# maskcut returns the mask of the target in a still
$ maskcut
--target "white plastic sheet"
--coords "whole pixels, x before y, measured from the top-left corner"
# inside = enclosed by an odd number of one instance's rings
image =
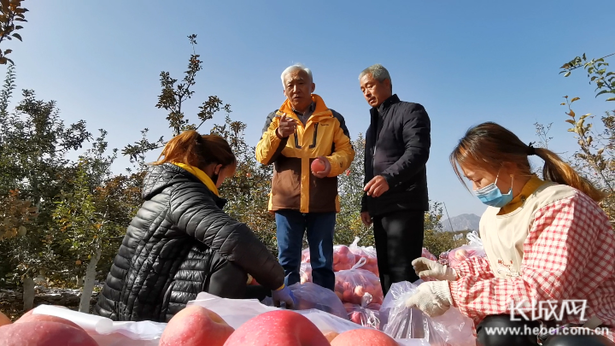
[[[146,346],[158,346],[160,337],[167,323],[147,321],[134,322],[128,321],[123,322],[113,321],[107,318],[95,315],[80,312],[61,307],[48,305],[40,305],[33,310],[32,314],[37,314],[50,315],[66,319],[76,324],[82,328],[101,346],[119,346],[123,345]]]

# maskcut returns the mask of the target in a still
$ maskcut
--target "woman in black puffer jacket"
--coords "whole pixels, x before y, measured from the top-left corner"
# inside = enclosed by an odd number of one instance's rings
[[[276,259],[246,225],[233,219],[223,212],[224,200],[218,196],[218,188],[225,179],[234,175],[236,168],[236,158],[227,142],[221,137],[213,135],[201,135],[191,129],[175,137],[167,143],[158,161],[153,164],[144,179],[142,195],[144,202],[128,227],[125,237],[111,268],[94,310],[96,314],[120,321],[133,321],[148,320],[164,322],[169,320],[200,292],[204,291],[226,298],[245,298],[249,273],[262,286],[271,290],[274,303],[285,302],[287,307],[292,307],[295,301],[288,287],[284,287],[284,271]]]

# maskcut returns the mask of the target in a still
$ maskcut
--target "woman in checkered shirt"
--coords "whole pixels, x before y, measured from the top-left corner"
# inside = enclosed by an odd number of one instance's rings
[[[415,259],[413,265],[419,277],[437,279],[422,284],[406,302],[407,307],[419,308],[432,317],[441,315],[452,305],[475,321],[479,345],[541,345],[558,346],[582,344],[586,346],[599,345],[613,345],[615,320],[615,233],[608,217],[598,204],[606,196],[550,150],[526,145],[513,133],[497,124],[488,122],[469,129],[449,157],[457,176],[463,181],[462,175],[472,183],[474,192],[479,199],[488,206],[480,220],[480,234],[487,256],[483,258],[474,257],[464,261],[456,270],[424,258]],[[534,155],[544,160],[543,179],[532,173],[528,157]]]

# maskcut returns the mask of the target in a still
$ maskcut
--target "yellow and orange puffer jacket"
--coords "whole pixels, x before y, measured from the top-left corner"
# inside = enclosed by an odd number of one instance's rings
[[[279,109],[269,114],[260,140],[256,148],[256,160],[265,165],[273,164],[274,168],[272,186],[269,201],[269,211],[274,211],[282,209],[290,209],[297,210],[303,213],[314,212],[339,212],[339,202],[337,176],[348,169],[355,156],[349,133],[342,115],[328,108],[320,96],[312,93],[312,99],[315,105],[314,112],[304,125],[293,111],[290,103],[287,99]],[[310,166],[313,160],[320,156],[325,156],[331,164],[331,170],[328,176],[321,179],[314,176],[311,172]],[[297,132],[286,138],[277,137],[276,130],[279,125],[280,116],[285,115],[294,119],[297,123]]]

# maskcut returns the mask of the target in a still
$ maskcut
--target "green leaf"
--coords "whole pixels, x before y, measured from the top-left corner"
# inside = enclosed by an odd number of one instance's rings
[[[16,38],[21,41],[22,41],[22,40],[21,36],[17,33],[15,33],[11,35]]]
[[[571,71],[569,71],[565,73],[564,77],[568,77],[571,73]]]
[[[612,98],[607,98],[606,101],[615,101],[615,97],[610,97]]]

